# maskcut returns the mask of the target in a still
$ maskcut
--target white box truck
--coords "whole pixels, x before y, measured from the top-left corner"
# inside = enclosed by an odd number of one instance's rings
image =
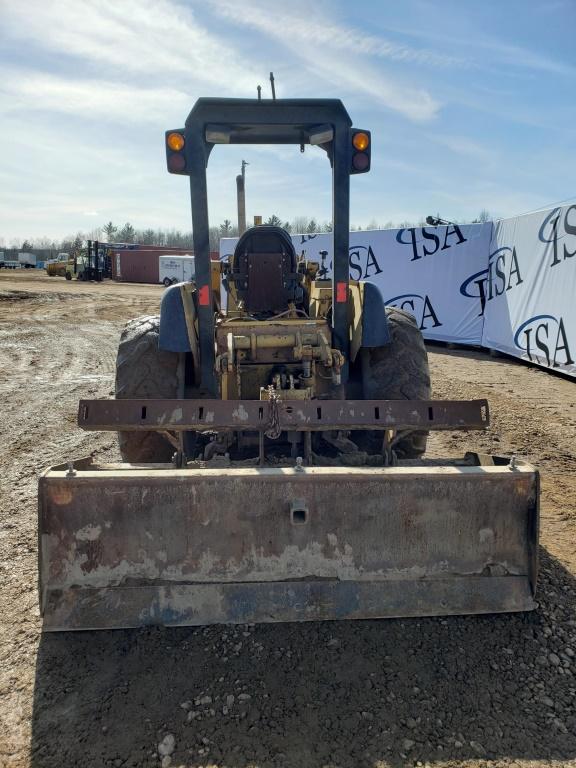
[[[195,275],[195,267],[194,256],[190,255],[161,255],[159,258],[159,282],[167,286],[175,283],[188,281],[193,279]]]
[[[18,252],[18,261],[22,268],[35,268],[37,261],[37,255],[27,252]]]

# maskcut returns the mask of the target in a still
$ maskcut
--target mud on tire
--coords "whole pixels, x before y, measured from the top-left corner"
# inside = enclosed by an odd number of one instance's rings
[[[413,316],[401,309],[386,306],[385,311],[392,341],[388,345],[363,351],[365,357],[362,370],[363,395],[365,399],[380,399],[399,400],[403,399],[426,400],[430,399],[431,391],[429,370],[427,354],[422,335]],[[398,459],[418,458],[425,453],[428,431],[417,431],[403,435],[393,447]],[[357,443],[364,442],[363,447],[371,452],[379,453],[382,445],[382,432],[369,432],[358,436]]]
[[[180,354],[158,349],[159,323],[159,316],[144,316],[132,320],[127,324],[122,332],[117,356],[115,394],[116,399],[137,398],[170,399],[179,397],[180,387]],[[139,432],[118,432],[120,452],[124,461],[132,463],[170,462],[175,449],[163,436],[155,432]]]

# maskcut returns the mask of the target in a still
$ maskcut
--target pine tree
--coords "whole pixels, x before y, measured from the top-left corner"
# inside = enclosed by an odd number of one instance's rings
[[[119,234],[120,240],[121,242],[130,243],[134,243],[135,230],[133,226],[128,222],[127,222],[121,230]]]
[[[108,242],[113,242],[114,236],[118,230],[118,227],[116,226],[110,221],[102,228],[106,236]]]

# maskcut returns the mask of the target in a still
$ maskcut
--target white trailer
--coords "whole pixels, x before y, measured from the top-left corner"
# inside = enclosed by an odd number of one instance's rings
[[[17,260],[6,259],[6,256],[4,252],[0,252],[0,268],[11,269],[16,269],[23,268],[24,264]]]
[[[195,265],[194,256],[190,255],[161,255],[159,258],[159,282],[167,286],[175,283],[188,281],[193,279],[195,275]]]
[[[18,261],[22,267],[27,268],[35,268],[37,261],[37,255],[27,252],[18,252]]]

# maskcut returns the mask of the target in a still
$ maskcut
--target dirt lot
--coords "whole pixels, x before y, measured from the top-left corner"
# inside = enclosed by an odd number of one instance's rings
[[[0,431],[0,564],[2,584],[0,611],[0,765],[21,767],[110,766],[299,766],[303,768],[405,765],[576,765],[576,405],[576,384],[508,360],[491,358],[483,353],[430,348],[435,396],[456,398],[489,397],[493,426],[485,434],[436,434],[430,444],[434,454],[457,455],[467,447],[527,457],[542,469],[542,571],[538,611],[524,615],[167,630],[155,629],[42,636],[36,600],[36,477],[42,467],[92,453],[115,457],[115,442],[112,434],[82,433],[75,426],[77,401],[82,396],[105,397],[111,393],[116,344],[125,319],[157,310],[161,287],[152,286],[76,284],[34,273],[0,273]]]

